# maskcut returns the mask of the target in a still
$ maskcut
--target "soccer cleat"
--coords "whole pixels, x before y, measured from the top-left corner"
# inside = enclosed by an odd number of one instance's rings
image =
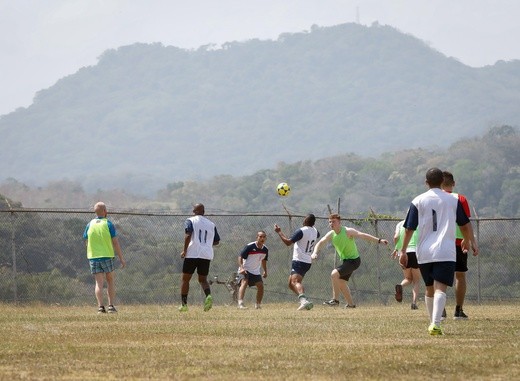
[[[355,308],[356,308],[356,305],[352,305],[346,304],[344,308],[346,309]]]
[[[213,303],[213,299],[211,294],[208,294],[204,302],[204,311],[209,311],[212,307]]]
[[[403,290],[402,285],[399,284],[395,286],[395,298],[397,302],[402,302],[403,294]]]
[[[107,311],[109,313],[117,313],[117,312],[116,308],[112,305],[109,305]]]
[[[98,314],[101,314],[106,313],[105,307],[103,306],[99,306],[98,310]]]
[[[326,302],[323,302],[324,305],[333,306],[333,307],[335,306],[339,306],[339,301],[335,299],[332,299]]]
[[[311,310],[313,307],[313,303],[307,300],[305,300],[301,302],[300,305],[297,310]]]
[[[187,312],[188,310],[188,306],[185,304],[182,305],[178,308],[179,312]]]
[[[435,324],[436,323],[432,323],[428,328],[428,330],[429,334],[433,336],[434,335],[443,335],[443,334],[442,330],[440,326]]]
[[[468,316],[463,312],[462,308],[457,310],[456,309],[453,320],[464,320],[468,319]]]
[[[239,304],[237,308],[240,309],[248,309],[248,307],[243,304]]]
[[[411,309],[414,310],[418,310],[418,306],[414,303],[411,304]]]

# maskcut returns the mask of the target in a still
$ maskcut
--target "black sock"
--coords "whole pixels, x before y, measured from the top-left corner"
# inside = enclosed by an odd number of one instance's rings
[[[187,299],[188,295],[187,294],[185,295],[181,295],[181,300],[183,305],[187,305]]]
[[[204,292],[206,297],[211,294],[210,288],[209,287],[206,289],[204,289]]]

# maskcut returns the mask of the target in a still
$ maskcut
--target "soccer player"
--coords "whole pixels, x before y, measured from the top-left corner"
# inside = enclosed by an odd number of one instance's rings
[[[454,315],[454,320],[468,319],[468,317],[463,310],[463,304],[465,299],[466,289],[466,273],[468,270],[467,264],[468,258],[467,252],[465,253],[462,249],[461,245],[463,238],[462,232],[458,226],[456,229],[456,257],[455,280],[455,293],[456,305]],[[455,181],[452,173],[443,170],[443,181],[441,188],[446,192],[451,194],[461,202],[464,211],[469,218],[471,216],[469,204],[465,196],[461,194],[453,193],[453,189],[455,186]],[[471,230],[471,235],[473,235],[473,230]],[[475,251],[473,254],[476,255]]]
[[[331,241],[338,255],[342,261],[339,267],[332,271],[331,276],[333,292],[332,299],[324,304],[331,306],[338,306],[339,302],[338,298],[340,291],[347,302],[345,308],[356,308],[348,286],[348,282],[353,272],[360,266],[361,262],[358,250],[355,241],[356,238],[361,238],[370,242],[382,243],[388,245],[388,240],[380,238],[341,225],[341,218],[339,214],[331,214],[329,217],[329,227],[332,229],[316,244],[311,257],[314,260],[318,258],[318,253],[320,249],[326,242]]]
[[[89,260],[91,274],[93,274],[95,279],[95,294],[98,304],[98,313],[116,313],[117,311],[114,306],[115,296],[114,252],[116,253],[121,264],[121,268],[125,268],[126,264],[117,236],[116,229],[113,223],[107,219],[107,210],[106,206],[103,202],[99,202],[94,205],[94,210],[96,217],[87,224],[83,236],[86,241],[87,253],[87,257]],[[107,284],[108,307],[106,310],[103,302],[103,291],[105,279]]]
[[[293,255],[288,283],[288,287],[297,295],[300,303],[298,310],[309,310],[313,308],[313,303],[307,299],[302,282],[305,275],[311,267],[312,263],[311,255],[315,244],[320,236],[320,234],[314,226],[316,219],[314,214],[308,214],[303,221],[303,227],[296,230],[290,238],[286,237],[279,226],[275,223],[274,229],[284,243],[288,246],[293,245]]]
[[[246,245],[239,255],[238,260],[239,267],[238,271],[240,282],[238,301],[238,309],[247,309],[243,302],[246,288],[255,286],[257,288],[255,308],[260,310],[264,292],[263,278],[267,278],[267,271],[268,249],[265,243],[267,237],[265,231],[258,231],[257,234],[256,240]]]
[[[426,288],[425,302],[430,321],[428,332],[432,335],[443,335],[440,325],[442,313],[446,303],[446,288],[453,285],[456,258],[455,239],[456,224],[460,226],[464,239],[462,246],[463,251],[470,248],[478,255],[478,247],[472,234],[471,224],[459,200],[440,188],[443,181],[443,172],[437,168],[430,168],[426,173],[426,180],[429,190],[414,198],[409,208],[404,224],[405,230],[402,247],[400,253],[400,264],[405,267],[408,261],[407,248],[415,229],[419,229],[416,255]]]
[[[205,212],[204,204],[198,204],[194,205],[193,210],[194,216],[185,220],[185,231],[184,248],[181,254],[181,258],[184,258],[182,273],[181,290],[181,305],[178,310],[185,313],[188,309],[188,303],[189,283],[196,269],[197,271],[199,284],[200,284],[206,297],[204,303],[204,311],[208,311],[212,308],[213,302],[209,283],[207,277],[211,261],[214,257],[214,253],[213,246],[218,245],[220,241],[220,237],[215,224],[204,216]]]
[[[408,245],[407,250],[408,259],[407,266],[403,268],[403,281],[395,286],[395,300],[402,303],[403,293],[403,286],[412,285],[412,298],[411,309],[414,310],[418,309],[417,304],[417,299],[419,291],[420,281],[420,273],[419,266],[417,262],[416,252],[417,230],[416,230],[413,235],[411,240]],[[405,230],[403,226],[404,220],[396,225],[394,236],[395,249],[391,256],[395,259],[399,257],[399,251],[400,251]]]

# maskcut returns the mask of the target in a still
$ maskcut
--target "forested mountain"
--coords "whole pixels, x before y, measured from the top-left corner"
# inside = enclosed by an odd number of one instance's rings
[[[275,169],[263,169],[245,176],[218,175],[206,181],[179,181],[170,183],[159,191],[154,199],[146,199],[120,190],[100,191],[93,194],[86,192],[78,182],[66,181],[54,181],[43,187],[33,188],[13,179],[0,183],[0,209],[9,209],[2,194],[18,202],[10,201],[11,207],[61,208],[90,209],[97,200],[104,200],[112,210],[166,211],[191,213],[191,204],[198,202],[205,203],[209,213],[235,212],[246,213],[285,213],[284,207],[293,213],[302,214],[313,212],[320,216],[328,215],[328,206],[335,210],[339,209],[344,216],[366,216],[372,213],[401,217],[407,209],[412,198],[425,190],[424,177],[427,169],[436,166],[453,173],[456,181],[455,191],[465,194],[470,202],[473,216],[488,217],[520,217],[520,130],[509,126],[492,127],[482,138],[460,139],[446,149],[429,150],[421,149],[410,149],[383,154],[378,158],[364,158],[355,154],[347,154],[320,159],[278,164]],[[282,198],[276,195],[275,186],[282,181],[287,181],[292,187],[291,195]]]
[[[0,179],[12,178],[31,185],[67,179],[90,191],[118,188],[130,193],[151,195],[170,184],[195,180],[207,180],[215,176],[243,176],[285,162],[313,161],[337,155],[376,157],[385,152],[397,152],[404,149],[445,149],[459,139],[482,135],[492,126],[520,124],[520,61],[501,62],[486,68],[471,68],[432,49],[418,39],[387,26],[345,24],[334,27],[312,27],[309,32],[280,35],[276,41],[253,40],[227,43],[221,47],[203,46],[196,50],[186,50],[154,44],[136,44],[104,52],[95,66],[83,68],[37,94],[32,105],[0,117]]]

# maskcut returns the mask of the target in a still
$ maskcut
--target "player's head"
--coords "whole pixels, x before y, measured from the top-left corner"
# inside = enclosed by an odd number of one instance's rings
[[[330,216],[329,217],[328,223],[329,221],[329,227],[332,229],[337,230],[341,224],[341,218],[339,214],[336,213],[328,215]]]
[[[455,186],[455,183],[454,178],[452,173],[447,171],[443,171],[443,179],[442,188],[447,187],[451,188]]]
[[[444,178],[443,176],[443,172],[438,168],[433,167],[435,168],[430,168],[426,173],[426,182],[430,188],[440,188]]]
[[[200,203],[198,203],[193,206],[193,213],[196,215],[204,215],[205,212],[204,205]]]
[[[303,222],[303,226],[314,226],[316,219],[315,215],[311,213],[306,216]]]
[[[107,213],[107,209],[105,203],[101,202],[97,202],[94,207],[94,211],[98,217],[106,217]]]
[[[257,232],[257,242],[263,244],[266,240],[267,236],[265,231],[261,230]]]

